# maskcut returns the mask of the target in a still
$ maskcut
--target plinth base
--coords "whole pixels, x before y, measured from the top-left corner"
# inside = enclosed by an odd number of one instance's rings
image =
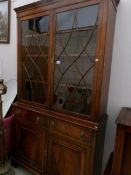
[[[9,163],[5,163],[4,165],[0,165],[0,175],[15,175],[15,173],[13,169],[10,165]]]

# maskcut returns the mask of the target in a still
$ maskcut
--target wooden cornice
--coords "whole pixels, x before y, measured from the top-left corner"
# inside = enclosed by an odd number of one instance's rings
[[[37,1],[33,3],[28,4],[20,7],[18,7],[14,9],[16,12],[20,12],[25,11],[28,9],[30,9],[36,7],[45,5],[49,5],[57,2],[61,2],[64,0],[41,0]],[[120,0],[112,0],[115,4],[117,6],[119,4]],[[85,1],[87,0],[83,0],[81,1]]]

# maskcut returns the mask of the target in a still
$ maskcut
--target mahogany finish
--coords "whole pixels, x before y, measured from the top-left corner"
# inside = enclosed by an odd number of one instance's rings
[[[116,138],[115,146],[113,158],[113,164],[112,168],[111,175],[130,175],[131,173],[131,164],[130,166],[131,158],[131,124],[131,108],[123,107],[121,110],[119,115],[116,121],[117,125],[117,129]]]
[[[107,113],[106,110],[111,62],[115,19],[118,1],[114,0],[43,0],[16,9],[18,22],[18,100],[13,106],[14,119],[15,145],[13,160],[27,168],[34,174],[57,175],[101,175],[101,170]],[[60,59],[60,66],[55,64],[59,59],[59,52],[62,46],[63,50]],[[75,98],[70,101],[67,97],[72,93],[72,88]],[[65,77],[63,71],[67,65],[66,72],[70,71],[69,75]],[[83,18],[89,20],[84,22],[78,17],[84,15],[88,15]],[[65,20],[65,16],[70,15],[70,20]],[[66,88],[68,92],[66,98],[64,93]],[[57,89],[62,89],[60,96]],[[83,44],[89,45],[88,50]],[[76,53],[82,48],[81,54]],[[64,77],[66,81],[59,81]],[[81,61],[76,63],[80,56]],[[57,79],[60,73],[62,78]],[[66,23],[61,22],[62,17]],[[81,74],[81,80],[77,80]],[[69,22],[74,20],[73,25]],[[65,65],[61,68],[63,61]],[[88,69],[85,68],[88,62]],[[84,73],[89,73],[91,68],[89,76]],[[79,44],[82,39],[81,46]],[[67,78],[70,80],[68,84]],[[88,85],[88,89],[84,84]],[[75,14],[73,19],[72,14]],[[75,63],[73,68],[72,63]]]

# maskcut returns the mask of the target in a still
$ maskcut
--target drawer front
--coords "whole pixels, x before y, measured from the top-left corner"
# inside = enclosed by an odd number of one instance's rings
[[[18,108],[19,107],[15,108],[14,109],[14,119],[15,117],[17,121],[29,123],[35,125],[36,125],[47,128],[49,130],[52,132],[55,132],[57,134],[62,134],[73,139],[81,141],[88,143],[89,142],[90,144],[92,136],[92,131],[89,129],[83,127],[76,124],[75,124],[65,121],[51,117],[49,117],[43,114],[39,114],[39,113],[24,109]]]
[[[88,129],[81,126],[76,125],[78,124],[73,124],[68,122],[62,121],[61,120],[52,118],[53,119],[49,118],[48,118],[46,122],[47,128],[54,132],[57,132],[59,134],[63,134],[65,135],[73,138],[79,140],[86,142],[90,141],[88,142],[90,142],[92,137],[92,132]]]
[[[29,115],[27,110],[22,109],[18,108],[13,108],[13,113],[15,118],[21,120],[27,120],[28,115]]]
[[[44,125],[45,124],[43,115],[36,112],[31,111],[24,109],[18,108],[14,108],[13,112],[14,114],[14,118],[15,118],[20,121],[29,121],[27,122],[40,125]]]

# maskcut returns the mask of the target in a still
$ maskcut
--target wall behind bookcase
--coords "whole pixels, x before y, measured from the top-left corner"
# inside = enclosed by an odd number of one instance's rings
[[[105,145],[105,152],[103,160],[103,167],[105,167],[105,163],[106,164],[109,157],[110,152],[113,150],[114,146],[115,135],[116,129],[115,120],[122,106],[127,106],[131,107],[131,29],[131,19],[130,21],[131,15],[131,1],[129,0],[120,0],[120,5],[119,3],[116,19],[115,35],[114,40],[113,54],[112,61],[111,73],[110,84],[108,100],[107,113],[108,111],[109,117],[107,127]]]
[[[131,19],[131,1],[129,0],[121,0],[120,4],[119,5],[116,20],[116,26],[114,42],[113,56],[111,74],[110,85],[108,103],[107,111],[109,115],[106,134],[105,149],[104,157],[103,160],[104,160],[103,167],[104,168],[109,156],[111,151],[113,150],[115,135],[115,119],[117,116],[121,107],[123,106],[127,106],[131,107]],[[38,0],[11,0],[11,21],[10,40],[10,44],[1,44],[0,42],[0,59],[1,57],[3,63],[4,77],[5,81],[12,79],[16,79],[17,73],[16,64],[17,52],[16,48],[17,44],[16,27],[16,15],[13,9],[17,7],[37,1]]]

